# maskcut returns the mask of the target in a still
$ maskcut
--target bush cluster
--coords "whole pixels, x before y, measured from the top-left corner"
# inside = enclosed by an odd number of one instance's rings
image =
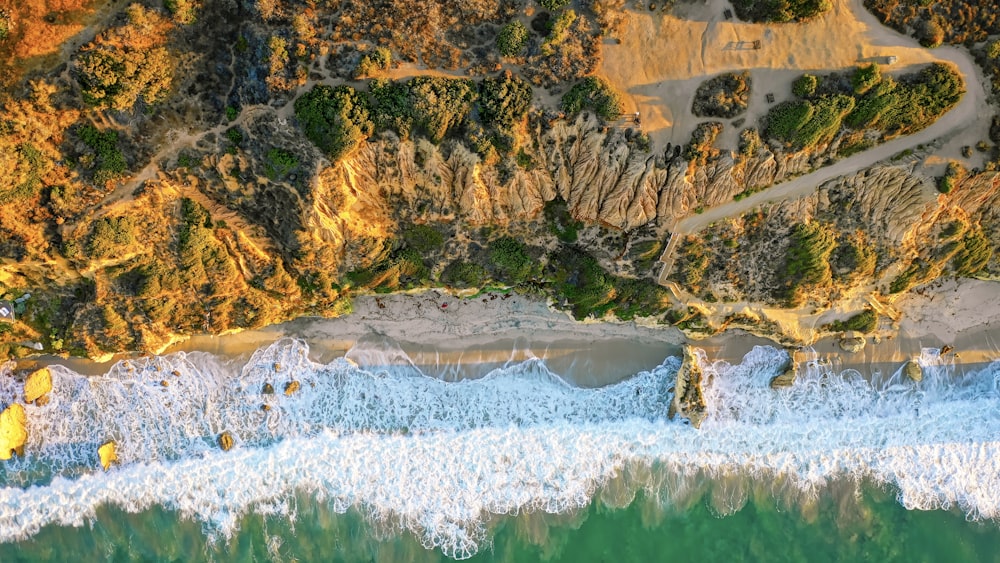
[[[528,29],[518,20],[514,20],[503,26],[497,36],[497,46],[500,54],[506,57],[516,57],[523,51],[527,43],[528,37]]]
[[[883,77],[876,65],[861,67],[851,76],[850,89],[838,88],[836,79],[816,80],[829,86],[814,91],[803,76],[792,88],[799,96],[813,90],[806,98],[785,102],[771,109],[765,119],[767,136],[784,142],[797,149],[809,148],[832,140],[844,125],[856,129],[877,129],[887,137],[912,133],[929,125],[955,105],[964,93],[961,77],[951,65],[935,63],[914,74],[902,76],[898,81],[890,77]]]
[[[592,76],[583,79],[572,87],[562,98],[561,103],[562,110],[571,115],[576,114],[585,109],[593,110],[597,115],[606,120],[613,120],[618,118],[624,110],[622,95],[612,86],[601,78]]]
[[[699,117],[714,117],[727,119],[735,117],[745,112],[749,104],[751,89],[751,80],[749,71],[741,73],[726,73],[712,78],[699,85],[695,94],[693,106],[693,113]]]
[[[733,0],[733,6],[739,18],[746,21],[759,22],[788,22],[809,20],[829,10],[832,6],[831,0]]]

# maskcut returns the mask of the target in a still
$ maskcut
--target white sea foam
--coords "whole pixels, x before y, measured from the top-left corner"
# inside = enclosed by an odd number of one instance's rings
[[[972,519],[1000,518],[1000,364],[960,377],[930,348],[921,355],[925,381],[914,385],[897,373],[872,382],[857,373],[827,374],[821,365],[805,366],[795,386],[775,392],[767,383],[788,361],[784,351],[758,346],[738,365],[704,361],[710,414],[699,430],[664,418],[679,360],[670,357],[656,369],[602,389],[579,389],[547,371],[540,360],[508,365],[480,379],[449,383],[425,377],[403,360],[359,368],[342,359],[323,366],[310,363],[303,343],[284,340],[257,352],[244,367],[223,364],[206,355],[177,355],[116,365],[106,376],[88,379],[63,369],[54,369],[55,391],[49,406],[27,408],[31,436],[26,459],[10,462],[0,474],[0,542],[29,537],[45,524],[81,525],[104,503],[138,511],[159,504],[203,521],[211,533],[229,535],[245,512],[289,513],[292,494],[302,491],[328,501],[338,512],[357,506],[375,521],[393,521],[455,557],[471,555],[489,541],[488,517],[534,510],[561,512],[587,505],[601,487],[614,482],[601,496],[613,505],[627,504],[638,488],[664,503],[683,502],[693,476],[706,476],[719,482],[710,501],[721,514],[737,511],[747,499],[746,477],[765,478],[808,498],[833,479],[869,479],[897,487],[902,505],[922,509],[958,507]],[[96,446],[110,437],[118,442],[123,464],[106,474],[96,469]],[[222,453],[211,442],[224,429],[235,434],[239,448]],[[1,377],[0,400],[13,401],[20,389],[9,377]],[[284,397],[284,384],[293,379],[300,383],[300,391]],[[265,382],[276,388],[273,397],[260,394]]]

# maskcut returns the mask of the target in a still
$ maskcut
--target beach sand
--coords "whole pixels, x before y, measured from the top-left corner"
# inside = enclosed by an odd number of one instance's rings
[[[467,298],[453,296],[440,291],[358,297],[351,315],[335,319],[305,318],[261,329],[222,336],[194,336],[164,352],[204,352],[242,362],[256,350],[285,337],[301,338],[310,345],[312,359],[323,364],[343,356],[369,368],[412,363],[425,374],[447,380],[482,376],[509,362],[541,357],[552,371],[583,387],[606,385],[660,365],[666,357],[678,355],[686,339],[676,328],[631,322],[577,322],[564,312],[552,310],[546,303],[519,295],[496,293]],[[902,297],[894,306],[904,313],[897,330],[868,337],[864,350],[853,354],[841,350],[838,337],[826,337],[807,347],[789,350],[799,363],[819,359],[833,371],[853,368],[868,377],[874,370],[891,375],[907,361],[920,356],[922,348],[955,347],[946,360],[954,363],[959,374],[1000,358],[1000,283],[975,280],[945,281],[932,289]],[[737,363],[756,345],[779,346],[768,339],[735,330],[692,343],[705,351],[709,359]],[[79,372],[95,375],[105,373],[109,366],[82,359],[40,358],[39,364],[63,364]]]

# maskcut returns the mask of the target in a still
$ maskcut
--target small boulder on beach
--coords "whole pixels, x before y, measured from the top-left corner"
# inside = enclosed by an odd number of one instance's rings
[[[852,331],[844,334],[839,343],[841,349],[852,354],[857,353],[864,349],[866,342],[865,337],[858,334],[858,333]]]
[[[922,381],[923,374],[921,365],[915,360],[910,359],[904,367],[904,374],[910,379],[915,382],[919,382]]]

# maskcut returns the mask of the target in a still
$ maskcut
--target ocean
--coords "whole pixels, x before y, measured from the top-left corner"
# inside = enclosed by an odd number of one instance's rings
[[[785,368],[789,356],[781,349],[758,345],[736,364],[701,356],[709,414],[699,430],[666,416],[680,359],[667,355],[660,365],[600,387],[577,385],[593,374],[551,371],[545,360],[524,353],[473,378],[448,381],[429,376],[401,350],[386,343],[322,363],[313,362],[306,342],[284,338],[239,361],[195,352],[120,361],[102,375],[87,377],[62,366],[52,366],[54,388],[47,406],[26,406],[30,436],[25,456],[0,465],[0,561],[93,560],[431,561],[470,558],[477,561],[641,561],[702,560],[821,561],[825,560],[1000,561],[1000,362],[960,371],[934,347],[922,350],[923,381],[914,384],[899,373],[834,372],[819,360],[803,363],[795,386],[773,391],[768,382]],[[97,446],[114,439],[121,463],[104,473],[97,460]],[[0,403],[20,400],[21,384],[0,373]],[[224,453],[215,444],[220,432],[231,433],[237,446]]]

